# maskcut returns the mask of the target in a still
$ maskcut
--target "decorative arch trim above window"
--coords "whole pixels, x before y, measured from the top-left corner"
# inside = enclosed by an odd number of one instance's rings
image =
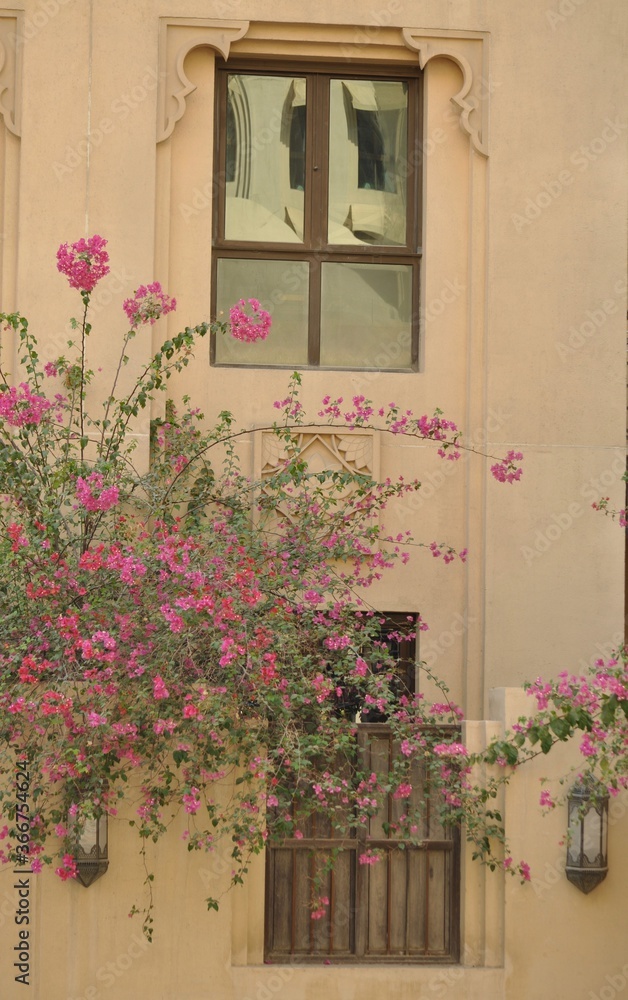
[[[0,95],[2,99],[0,106],[0,114],[8,131],[17,137],[21,137],[21,118],[22,104],[21,85],[23,38],[23,19],[26,13],[21,10],[0,10]]]
[[[157,142],[162,142],[171,136],[177,123],[185,114],[187,97],[197,88],[185,74],[185,61],[188,54],[197,47],[209,47],[228,61],[234,44],[239,55],[254,56],[273,55],[287,59],[300,57],[342,61],[344,67],[365,67],[371,59],[411,62],[411,53],[416,53],[421,70],[434,58],[445,58],[454,62],[463,73],[462,87],[450,99],[460,116],[461,128],[468,134],[473,148],[484,156],[488,155],[488,128],[490,95],[496,85],[491,82],[489,67],[489,36],[488,32],[447,30],[427,31],[418,27],[376,28],[368,26],[356,31],[356,26],[324,26],[306,23],[294,25],[205,18],[160,18]]]

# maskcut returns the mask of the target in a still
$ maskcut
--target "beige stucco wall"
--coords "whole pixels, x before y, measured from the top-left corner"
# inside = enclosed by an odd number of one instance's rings
[[[282,51],[317,36],[323,54],[364,62],[378,55],[404,62],[419,58],[395,29],[406,27],[450,41],[461,33],[474,73],[477,108],[470,119],[489,156],[464,132],[451,99],[463,84],[459,63],[436,57],[426,65],[422,370],[416,374],[307,372],[303,399],[314,412],[321,397],[358,391],[429,413],[437,405],[466,429],[471,442],[496,454],[519,447],[525,454],[525,476],[516,487],[495,484],[480,456],[444,466],[429,448],[383,439],[381,445],[382,474],[421,475],[424,493],[390,513],[390,528],[470,547],[468,566],[444,566],[422,552],[377,591],[380,607],[421,611],[431,628],[422,637],[422,656],[445,677],[472,720],[513,718],[515,699],[489,707],[489,690],[586,664],[609,648],[623,633],[623,544],[618,528],[589,509],[599,492],[621,504],[625,443],[626,112],[621,103],[626,10],[617,0],[439,0],[302,4],[288,0],[23,0],[19,22],[14,8],[0,2],[0,29],[6,52],[1,103],[8,126],[0,121],[1,308],[26,312],[52,358],[64,349],[77,299],[54,270],[58,243],[97,232],[108,238],[113,270],[96,295],[92,366],[107,375],[115,359],[111,344],[124,330],[121,302],[141,282],[158,278],[180,303],[172,328],[208,317],[210,276],[213,49],[194,49],[184,71],[196,87],[170,137],[157,144],[158,100],[172,71],[172,53],[160,47],[160,18],[251,20],[253,29],[233,50],[272,44],[273,36],[295,37]],[[219,915],[204,911],[203,891],[223,867],[181,851],[176,829],[157,851],[156,944],[144,949],[138,924],[123,916],[140,894],[143,872],[130,831],[119,820],[111,833],[111,872],[88,891],[44,875],[33,893],[33,938],[38,948],[28,995],[43,1000],[149,997],[178,1000],[375,996],[587,1000],[618,983],[625,963],[626,818],[618,813],[611,831],[611,875],[591,897],[583,897],[559,875],[564,813],[541,819],[537,803],[544,762],[516,781],[506,803],[513,850],[531,862],[536,881],[524,889],[466,867],[463,908],[466,969],[305,969],[284,974],[260,964],[262,870],[259,865],[249,888],[225,898]],[[205,346],[178,391],[190,391],[208,416],[230,406],[245,423],[273,420],[272,400],[283,396],[287,372],[211,370]],[[12,876],[0,871],[0,995],[10,1000],[27,992],[12,982],[9,956],[14,943]],[[133,343],[137,365],[149,356],[149,334]],[[147,421],[135,427],[146,455]]]

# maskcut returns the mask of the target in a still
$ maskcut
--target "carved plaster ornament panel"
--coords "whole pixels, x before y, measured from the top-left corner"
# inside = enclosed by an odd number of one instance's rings
[[[256,442],[255,478],[263,483],[284,470],[288,462],[297,455],[307,464],[308,473],[314,476],[329,472],[348,473],[352,476],[361,475],[377,481],[379,477],[379,437],[374,431],[362,430],[353,432],[326,430],[306,427],[294,433],[292,446],[271,431],[262,431]],[[346,501],[356,489],[354,481],[341,486],[324,481],[315,485],[330,493],[339,502]],[[290,519],[289,511],[280,507],[280,516]]]
[[[196,47],[210,47],[227,60],[232,44],[255,34],[255,53],[260,54],[260,44],[268,55],[276,55],[270,26],[245,21],[183,18],[161,18],[160,22],[159,67],[159,87],[157,141],[161,142],[171,136],[177,123],[185,113],[186,99],[197,88],[185,74],[184,65],[187,55]],[[488,71],[488,33],[468,31],[424,31],[418,28],[386,30],[386,54],[391,52],[390,38],[394,37],[396,51],[405,49],[418,53],[419,64],[423,69],[431,59],[438,57],[451,59],[460,69],[463,76],[462,89],[450,99],[460,116],[461,128],[469,135],[473,148],[483,155],[488,155],[488,109],[490,94],[495,85],[491,83]],[[306,42],[312,50],[319,46],[323,58],[338,58],[347,63],[347,42],[340,27],[336,29],[338,36],[337,44],[328,34],[322,41],[320,25],[299,24],[291,26],[290,41],[296,53]],[[374,37],[359,45],[362,66],[368,63],[369,48],[376,55],[379,47],[378,38]],[[275,31],[281,36],[282,52],[286,49],[286,25],[277,25]]]
[[[10,132],[19,137],[21,133],[21,57],[23,40],[22,23],[23,12],[18,10],[5,10],[0,13],[0,113],[4,119],[5,126]]]
[[[294,433],[294,447],[290,447],[286,442],[271,431],[264,431],[261,436],[261,478],[266,479],[283,469],[286,463],[297,453],[306,462],[311,473],[315,474],[329,470],[372,476],[376,476],[375,463],[374,432],[365,430],[357,432],[319,430],[315,428],[305,428]]]

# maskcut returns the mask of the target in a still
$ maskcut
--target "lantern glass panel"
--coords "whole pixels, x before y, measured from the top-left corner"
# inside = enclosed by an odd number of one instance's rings
[[[601,851],[600,847],[601,841],[600,835],[602,822],[600,814],[595,807],[590,807],[582,819],[583,829],[583,852],[584,858],[589,865],[593,865],[599,862]]]
[[[97,842],[97,821],[91,817],[85,820],[79,839],[79,846],[84,853],[89,855]]]
[[[98,819],[99,837],[99,847],[101,855],[107,853],[107,839],[108,829],[107,816],[103,812]]]
[[[567,855],[567,865],[579,866],[581,859],[581,818],[579,814],[580,805],[580,801],[569,801],[569,808],[568,846]]]

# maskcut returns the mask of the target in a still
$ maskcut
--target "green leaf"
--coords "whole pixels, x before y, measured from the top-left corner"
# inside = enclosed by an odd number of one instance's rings
[[[550,721],[550,727],[552,731],[558,738],[558,739],[563,741],[569,738],[572,733],[572,727],[566,718],[556,717]]]
[[[606,727],[612,725],[619,704],[617,696],[613,694],[602,707],[601,712],[601,718],[602,724]]]
[[[529,742],[533,746],[539,741],[540,735],[540,731],[539,726],[533,725],[528,729],[527,734]]]
[[[542,752],[545,754],[549,753],[553,745],[554,741],[552,733],[548,727],[540,731],[540,740]]]

